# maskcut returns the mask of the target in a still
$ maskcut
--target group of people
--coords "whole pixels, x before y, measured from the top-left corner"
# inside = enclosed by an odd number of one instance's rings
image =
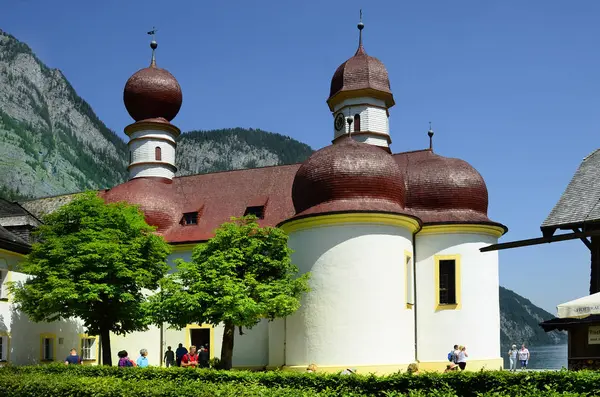
[[[447,365],[445,372],[460,370],[465,370],[467,363],[468,354],[465,346],[454,345],[452,350],[448,354],[448,360],[451,363]]]
[[[208,346],[202,346],[198,349],[194,346],[190,346],[189,352],[180,342],[178,349],[174,352],[170,346],[168,346],[163,358],[166,365],[166,367],[177,366],[194,368],[198,367],[203,368],[209,368],[209,355]],[[136,361],[133,360],[128,357],[128,352],[124,350],[118,352],[119,361],[118,364],[119,367],[138,367],[143,368],[149,366],[147,349],[140,349],[140,355]]]
[[[163,358],[167,368],[168,367],[175,365],[179,367],[186,367],[197,368],[195,367],[205,368],[209,368],[209,352],[207,344],[198,348],[194,345],[190,346],[189,351],[187,350],[181,342],[175,352],[172,351],[171,346],[168,347]]]
[[[517,363],[519,362],[522,370],[527,368],[528,362],[531,356],[529,351],[523,343],[521,349],[517,349],[517,346],[513,344],[511,348],[507,353],[509,357],[510,364],[510,368],[509,370],[513,371],[517,371]]]

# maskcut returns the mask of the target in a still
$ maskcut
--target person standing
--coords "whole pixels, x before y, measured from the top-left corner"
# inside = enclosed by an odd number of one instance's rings
[[[518,353],[518,358],[520,362],[521,369],[527,369],[527,365],[530,358],[530,353],[528,349],[526,348],[525,344],[522,344],[522,346]]]
[[[461,370],[465,370],[467,362],[468,355],[466,351],[466,347],[464,346],[460,346],[459,349],[458,360],[457,364]]]
[[[188,353],[187,349],[184,347],[183,347],[182,343],[179,343],[178,347],[175,352],[176,360],[176,364],[179,368],[181,366],[181,362],[184,355]]]
[[[74,365],[81,364],[81,360],[75,348],[72,348],[70,351],[70,355],[68,356],[67,357],[65,361],[65,365]]]
[[[148,353],[147,349],[141,349],[140,352],[140,356],[136,361],[137,366],[141,368],[144,368],[149,366],[149,362],[147,357]]]
[[[181,366],[186,367],[196,368],[198,365],[198,355],[196,352],[196,346],[190,346],[189,352],[183,356],[181,362]]]
[[[172,350],[171,346],[169,346],[168,345],[167,350],[164,355],[164,359],[167,368],[174,365],[175,359],[175,352],[173,351]]]
[[[509,370],[514,372],[517,368],[517,359],[518,351],[517,346],[513,344],[511,348],[508,352],[510,366]]]
[[[201,346],[201,347],[198,354],[199,358],[199,363],[201,368],[208,368],[209,366],[209,352],[207,347],[205,346]]]

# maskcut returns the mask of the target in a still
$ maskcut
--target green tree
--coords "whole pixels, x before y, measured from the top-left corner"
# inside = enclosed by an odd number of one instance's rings
[[[160,293],[150,298],[149,312],[153,313],[156,323],[168,322],[171,327],[180,329],[191,323],[225,324],[221,354],[221,364],[224,369],[230,369],[232,365],[235,327],[239,327],[240,335],[247,328],[253,327],[262,319],[273,319],[289,316],[299,308],[302,295],[309,290],[308,285],[309,274],[298,275],[298,268],[291,263],[291,251],[287,245],[288,236],[280,229],[271,227],[260,227],[254,215],[241,218],[232,218],[232,222],[222,224],[209,241],[194,248],[191,262],[178,261],[176,272],[164,279]]]
[[[111,355],[110,332],[121,334],[145,330],[150,322],[143,305],[146,299],[142,289],[155,290],[168,269],[166,261],[170,248],[163,238],[154,233],[154,228],[146,224],[143,214],[137,207],[124,203],[106,204],[95,192],[83,193],[70,203],[44,218],[44,224],[35,232],[41,241],[33,245],[32,251],[21,265],[21,272],[34,276],[23,283],[11,283],[9,287],[17,306],[35,322],[49,322],[72,317],[79,317],[83,321],[88,334],[100,335],[102,346],[102,357],[104,365],[112,365]]]

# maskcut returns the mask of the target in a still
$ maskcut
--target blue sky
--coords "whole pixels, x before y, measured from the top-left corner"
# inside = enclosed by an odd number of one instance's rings
[[[364,8],[364,42],[367,53],[382,60],[388,69],[396,105],[391,111],[390,122],[394,152],[426,148],[428,121],[434,122],[434,150],[441,155],[464,158],[479,170],[486,180],[490,196],[490,217],[510,228],[503,241],[541,236],[539,226],[558,199],[582,159],[599,146],[600,96],[599,2],[591,0],[574,2],[540,0],[520,1],[320,1],[288,2],[284,1],[230,2],[107,0],[101,2],[22,0],[4,2],[0,16],[0,27],[28,44],[48,66],[61,69],[74,87],[110,128],[120,132],[131,121],[122,104],[122,89],[129,76],[150,62],[148,29],[158,27],[157,63],[174,74],[183,88],[184,104],[174,123],[183,130],[234,127],[252,127],[285,134],[320,149],[332,140],[332,119],[326,104],[330,79],[337,66],[353,54],[357,46],[358,9]],[[557,304],[589,293],[589,251],[579,240],[500,252],[500,282],[553,313]]]

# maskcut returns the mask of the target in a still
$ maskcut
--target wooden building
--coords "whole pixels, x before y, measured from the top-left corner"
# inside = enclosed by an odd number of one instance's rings
[[[600,186],[597,182],[600,171],[600,149],[597,149],[583,160],[563,194],[541,226],[542,237],[518,241],[497,244],[482,248],[482,252],[513,248],[576,239],[580,239],[590,251],[590,295],[600,292]],[[568,368],[573,370],[588,369],[600,369],[600,315],[592,315],[582,318],[555,318],[544,322],[540,324],[546,332],[554,330],[566,330],[569,336],[568,347]]]

